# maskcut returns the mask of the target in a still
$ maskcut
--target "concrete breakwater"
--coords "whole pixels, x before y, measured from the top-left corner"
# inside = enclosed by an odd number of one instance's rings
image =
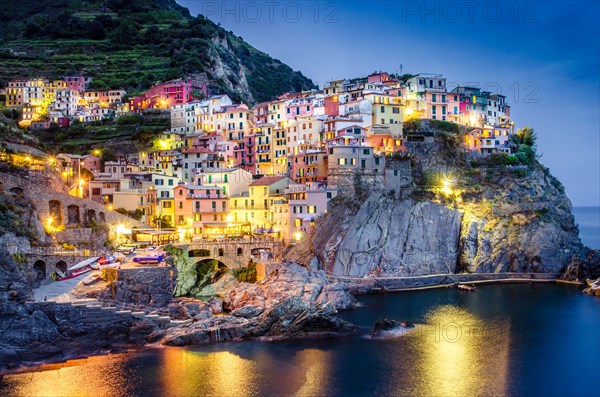
[[[328,275],[327,278],[333,282],[342,282],[347,284],[354,293],[364,294],[379,291],[405,291],[432,288],[448,287],[460,283],[476,283],[523,282],[555,282],[562,275],[559,273],[472,273],[468,274],[439,274],[422,276],[406,277],[357,278]]]

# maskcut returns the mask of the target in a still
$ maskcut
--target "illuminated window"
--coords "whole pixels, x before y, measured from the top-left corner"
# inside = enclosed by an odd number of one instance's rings
[[[302,225],[302,219],[298,218],[297,217],[294,221],[295,228],[296,227],[301,227]]]

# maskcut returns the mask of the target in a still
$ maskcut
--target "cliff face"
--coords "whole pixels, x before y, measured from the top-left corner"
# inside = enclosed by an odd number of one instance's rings
[[[379,273],[381,277],[400,277],[436,274],[521,272],[540,273],[563,273],[570,264],[586,265],[590,252],[580,241],[570,202],[561,185],[545,168],[535,161],[527,167],[479,165],[474,167],[448,138],[447,134],[429,131],[436,138],[427,143],[407,143],[411,156],[403,159],[387,159],[383,182],[370,183],[374,178],[361,178],[369,181],[364,187],[355,181],[353,191],[343,192],[326,215],[318,220],[315,234],[291,251],[287,256],[308,265],[312,261],[335,276],[363,277]],[[398,184],[392,169],[405,170],[400,175],[409,182]],[[444,191],[440,178],[452,179],[452,189]]]

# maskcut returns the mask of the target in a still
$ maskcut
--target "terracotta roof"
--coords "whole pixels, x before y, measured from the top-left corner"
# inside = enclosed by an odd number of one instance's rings
[[[287,177],[280,175],[267,175],[251,183],[249,186],[268,186],[285,178]]]

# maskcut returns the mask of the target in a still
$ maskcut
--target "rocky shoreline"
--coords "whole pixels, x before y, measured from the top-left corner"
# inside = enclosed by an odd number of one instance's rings
[[[117,286],[116,295],[125,300],[139,300],[150,309],[155,304],[166,306],[172,318],[181,319],[176,325],[142,319],[98,307],[47,302],[39,303],[16,303],[4,302],[0,312],[0,368],[13,369],[23,365],[36,365],[42,362],[54,362],[91,355],[126,350],[132,347],[153,344],[172,346],[194,345],[228,341],[238,341],[251,339],[270,340],[334,337],[352,334],[356,326],[336,317],[338,310],[354,308],[355,300],[345,285],[327,282],[324,272],[308,269],[293,263],[276,265],[267,278],[256,283],[237,282],[231,274],[224,275],[217,295],[206,302],[189,298],[172,298],[172,290],[158,286],[148,286],[147,273],[142,272],[140,278],[131,277]],[[94,290],[93,295],[99,297],[112,288],[106,285]],[[163,286],[171,284],[162,279]]]
[[[170,284],[164,280],[157,286],[147,286],[144,291],[140,283],[147,283],[148,273],[139,278],[130,275],[122,278],[122,284],[116,288],[120,298],[127,300],[142,300],[144,305],[152,306],[144,292],[154,294],[154,302],[166,306],[172,318],[181,319],[181,324],[167,326],[151,321],[113,315],[93,316],[81,307],[47,302],[12,305],[13,312],[6,311],[7,305],[3,306],[0,318],[2,337],[0,344],[0,366],[5,374],[26,370],[28,366],[59,362],[96,355],[115,353],[161,346],[189,346],[232,341],[255,340],[273,341],[339,337],[349,335],[356,331],[356,326],[337,317],[338,311],[352,309],[357,304],[353,294],[378,293],[371,280],[350,284],[328,281],[323,271],[309,269],[294,263],[276,265],[267,278],[256,283],[237,282],[228,275],[217,283],[218,295],[206,301],[190,298],[171,298],[169,289],[161,288]],[[109,290],[109,286],[101,286],[91,294],[98,297]],[[498,282],[511,280],[486,279],[485,275],[478,274],[478,282]],[[530,277],[531,282],[556,281],[542,278]],[[6,327],[7,316],[13,319]],[[171,268],[164,268],[162,272],[167,273]],[[435,288],[434,284],[422,288]],[[589,281],[590,289],[595,291]]]

